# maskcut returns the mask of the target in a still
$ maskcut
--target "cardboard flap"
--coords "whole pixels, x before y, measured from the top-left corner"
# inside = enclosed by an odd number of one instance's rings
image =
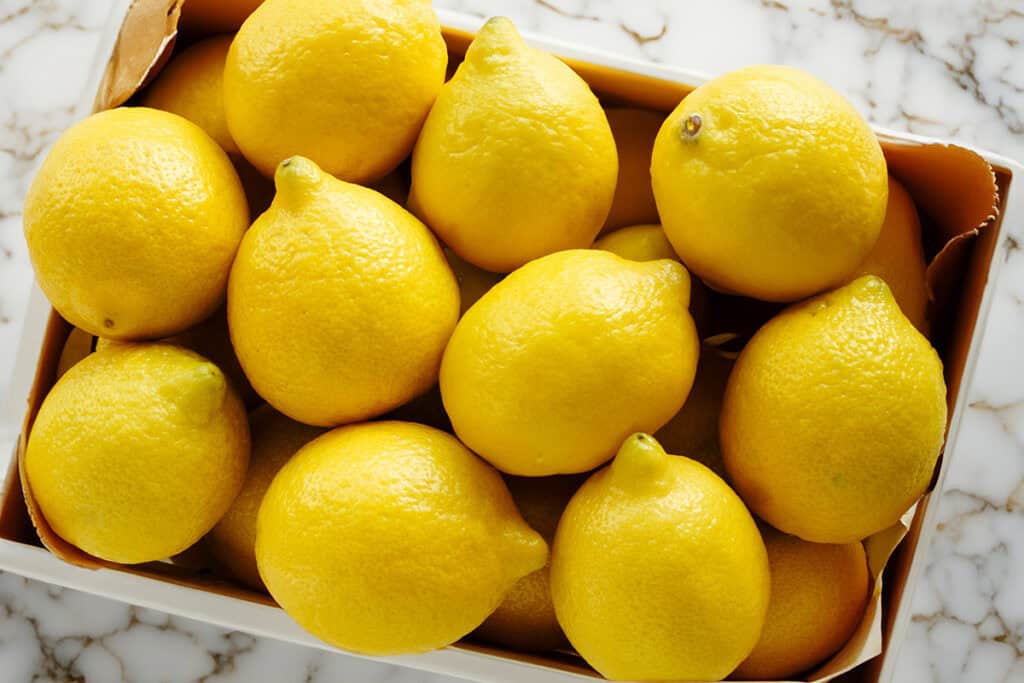
[[[177,25],[184,0],[134,0],[127,12],[94,102],[94,110],[99,111],[119,106],[125,102],[148,81],[150,75],[157,72],[170,55],[177,32]]]

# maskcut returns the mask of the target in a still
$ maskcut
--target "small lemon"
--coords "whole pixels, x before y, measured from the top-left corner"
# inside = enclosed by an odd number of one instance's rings
[[[502,275],[483,270],[462,259],[450,249],[445,248],[444,253],[459,284],[461,309],[460,317],[488,291],[502,279]]]
[[[428,0],[265,0],[244,23],[232,43],[224,72],[224,97],[229,130],[246,158],[269,177],[281,161],[294,155],[307,156],[335,177],[354,182],[372,181],[389,173],[410,153],[429,110],[444,81],[447,51],[438,20]]]
[[[246,200],[237,175],[224,151],[196,125],[171,113],[141,107],[112,109],[93,115],[63,133],[36,174],[25,200],[24,232],[38,283],[52,304],[67,321],[94,335],[120,339],[147,339],[175,334],[208,317],[223,300],[229,270],[241,237],[248,226]]]
[[[924,492],[931,478],[943,442],[946,423],[946,393],[942,365],[937,353],[901,312],[885,282],[874,276],[864,276],[845,286],[788,308],[765,324],[745,346],[731,374],[724,399],[720,424],[723,459],[732,482],[752,510],[774,527],[812,542],[841,543],[860,540],[892,525]]]
[[[355,652],[373,655],[416,653],[447,646],[475,628],[496,608],[517,580],[544,565],[547,553],[546,542],[523,521],[500,475],[448,434],[425,426],[400,422],[376,422],[337,428],[302,448],[277,475],[266,494],[258,515],[256,550],[259,571],[273,597],[300,625],[332,645]]]
[[[249,417],[252,449],[249,467],[240,492],[226,513],[207,535],[204,543],[218,562],[226,568],[230,574],[254,589],[265,590],[256,564],[255,547],[258,510],[265,494],[276,474],[301,447],[321,434],[324,430],[296,422],[264,405],[253,412]]]
[[[883,279],[890,288],[900,308],[922,334],[928,335],[927,311],[929,298],[926,272],[927,268],[922,242],[921,224],[913,200],[902,185],[890,176],[887,209],[882,229],[875,246],[858,269],[857,275],[873,274]]]
[[[605,110],[616,144],[618,159],[618,176],[612,205],[604,224],[603,232],[631,225],[660,222],[652,188],[650,171],[653,145],[659,130],[665,118],[664,114],[648,110],[626,107],[615,107]]]
[[[613,197],[617,167],[615,144],[605,114],[586,82],[556,57],[526,45],[509,19],[499,17],[489,20],[476,35],[454,77],[443,87],[418,139],[413,157],[410,205],[453,251],[470,263],[490,271],[506,273],[529,261],[558,250],[589,247],[606,218]]]
[[[618,229],[606,234],[593,243],[593,248],[612,252],[623,258],[636,261],[648,261],[660,259],[666,259],[679,260],[660,225],[652,224],[648,225],[634,225]]]
[[[224,111],[223,82],[224,65],[231,42],[231,36],[216,36],[196,43],[175,56],[143,94],[142,105],[177,114],[197,124],[229,154],[238,154],[238,149],[228,130]]]
[[[190,547],[220,519],[241,487],[249,458],[249,435],[243,406],[215,365],[188,350],[161,344],[130,344],[92,353],[63,375],[44,400],[30,434],[25,459],[27,482],[46,520],[58,535],[87,553],[112,562],[131,564],[165,559]]]
[[[710,285],[721,290],[770,301],[793,301],[845,282],[874,246],[885,216],[887,192],[886,161],[871,129],[849,102],[825,84],[800,70],[779,66],[753,66],[734,71],[703,84],[686,97],[664,123],[654,145],[651,174],[659,214],[667,236],[689,269]]]
[[[228,316],[232,342],[245,373],[258,393],[280,412],[307,424],[330,426],[380,415],[423,393],[436,381],[441,355],[459,315],[459,288],[439,246],[426,227],[398,205],[377,192],[330,177],[309,160],[297,156],[281,164],[276,176],[277,193],[270,209],[257,219],[245,236],[231,272],[228,299]]]
[[[550,589],[550,567],[546,566],[522,578],[515,584],[496,611],[474,633],[483,640],[514,649],[526,651],[544,651],[567,647],[568,643],[556,617]],[[559,520],[571,497],[583,482],[580,475],[538,478],[506,477],[506,482],[517,506],[529,526],[541,534],[548,544],[552,544]]]
[[[760,638],[753,651],[734,673],[733,677],[749,680],[767,680],[786,679],[806,671],[837,652],[850,638],[863,617],[868,598],[869,580],[865,551],[861,543],[853,542],[839,545],[810,543],[765,527],[763,532],[771,573],[771,594],[766,622]]]
[[[731,672],[752,650],[760,634],[768,610],[770,577],[767,555],[758,528],[740,498],[715,474],[692,459],[666,454],[653,437],[641,433],[627,438],[610,466],[593,475],[572,498],[561,519],[552,549],[551,572],[552,596],[559,621],[577,652],[602,675],[613,680],[650,681],[717,681]]]
[[[505,473],[528,476],[577,473],[591,470],[612,457],[624,438],[638,429],[656,431],[681,408],[694,378],[699,342],[688,309],[689,277],[680,263],[664,259],[640,264],[603,251],[586,249],[559,252],[528,263],[494,286],[462,317],[445,351],[440,374],[441,395],[456,432],[463,442]]]

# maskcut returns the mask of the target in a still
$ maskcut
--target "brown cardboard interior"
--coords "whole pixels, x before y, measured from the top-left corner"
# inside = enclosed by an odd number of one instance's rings
[[[929,285],[933,294],[933,336],[945,363],[951,409],[956,400],[984,286],[996,248],[997,202],[1012,180],[1005,170],[994,175],[987,163],[972,151],[948,145],[926,145],[883,137],[882,141],[892,173],[906,185],[920,211],[926,244],[930,245]],[[0,538],[13,542],[45,546],[69,562],[88,567],[112,566],[74,548],[55,535],[41,515],[16,465],[24,454],[25,440],[41,402],[53,384],[71,327],[54,312],[49,320],[24,423],[17,459],[12,464],[0,497]],[[129,13],[96,101],[98,110],[123,103],[164,65],[174,46],[176,23],[182,0],[137,0]],[[608,103],[637,105],[668,112],[692,89],[684,85],[625,71],[570,61],[572,65]],[[204,569],[163,563],[118,568],[118,570],[271,605],[269,597],[255,593],[221,579]],[[920,521],[929,502],[927,496],[919,505],[909,533],[893,561],[887,566],[883,606],[885,642],[891,632],[894,607],[900,601],[921,530]],[[543,664],[564,670],[594,675],[579,659],[569,655],[531,656],[465,642],[462,647],[483,653]],[[454,59],[463,53],[472,36],[463,31],[444,31]],[[877,664],[853,672],[858,679],[872,680],[878,675]]]

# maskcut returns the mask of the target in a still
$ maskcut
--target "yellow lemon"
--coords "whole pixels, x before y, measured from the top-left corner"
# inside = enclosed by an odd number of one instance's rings
[[[510,20],[499,16],[488,21],[475,37],[454,77],[444,86],[426,121],[414,151],[410,205],[453,251],[474,265],[495,272],[508,272],[529,261],[558,250],[589,247],[606,218],[613,197],[617,168],[615,144],[605,114],[588,85],[565,64],[553,56],[526,45]]]
[[[861,543],[831,544],[810,543],[766,527],[763,532],[771,573],[771,594],[766,622],[760,638],[753,651],[734,673],[734,678],[753,680],[787,679],[810,669],[838,651],[850,638],[862,619],[868,598],[869,580],[865,551]]]
[[[740,498],[716,474],[689,458],[666,454],[653,437],[641,433],[627,438],[610,466],[593,475],[572,498],[561,519],[552,549],[551,572],[552,593],[558,619],[577,652],[602,675],[613,680],[650,681],[717,681],[731,672],[754,649],[768,610],[770,577],[767,555],[758,528]]]
[[[354,183],[375,180],[393,170],[410,152],[428,112],[444,81],[448,53],[430,0],[265,0],[244,23],[232,43],[224,72],[224,97],[229,130],[246,158],[268,176],[281,161],[294,155],[306,156],[335,176]]]
[[[224,111],[223,82],[224,65],[231,42],[231,36],[217,36],[200,41],[174,57],[144,93],[142,100],[143,105],[177,114],[197,124],[229,154],[236,154],[238,149],[228,130]]]
[[[870,128],[849,102],[825,84],[800,70],[779,66],[755,66],[736,70],[706,83],[687,96],[665,122],[655,142],[651,170],[654,193],[663,228],[679,255],[690,270],[714,288],[770,301],[793,301],[845,282],[871,250],[879,234],[886,210],[887,172],[882,150]]]
[[[726,476],[719,440],[719,419],[725,390],[733,362],[713,349],[704,347],[701,353],[693,386],[682,409],[653,435],[668,452],[687,456],[703,464],[722,477]]]
[[[88,553],[108,561],[131,564],[164,559],[182,551],[198,541],[224,514],[242,485],[249,457],[249,437],[244,408],[214,364],[187,350],[163,344],[132,344],[106,349],[89,355],[69,370],[46,396],[31,432],[25,457],[26,480],[48,523],[59,536]]]
[[[309,160],[297,156],[281,164],[275,178],[277,193],[269,210],[259,217],[245,236],[231,272],[228,299],[228,316],[232,342],[245,373],[258,393],[283,414],[308,424],[327,426],[356,421],[387,412],[426,391],[436,381],[441,355],[459,315],[459,288],[439,246],[426,227],[398,205],[377,192],[330,177]]]
[[[250,384],[242,369],[233,349],[229,334],[225,307],[221,307],[213,316],[195,326],[175,335],[159,340],[164,343],[182,347],[193,351],[213,362],[225,375],[238,395],[249,408],[259,405],[262,401]],[[96,351],[113,346],[131,343],[97,337],[95,345]]]
[[[461,258],[449,249],[444,248],[445,255],[459,284],[461,308],[460,316],[466,312],[481,297],[502,279],[502,275],[486,271],[471,264]]]
[[[53,147],[34,179],[25,200],[24,232],[38,283],[63,318],[93,335],[119,339],[156,338],[176,333],[208,317],[223,300],[230,265],[249,221],[246,200],[236,173],[224,151],[196,125],[174,114],[146,108],[121,108],[95,114],[66,131]]]
[[[256,550],[259,571],[273,597],[300,625],[332,645],[363,654],[379,655],[421,652],[446,646],[476,628],[497,606],[519,578],[545,565],[547,550],[544,540],[524,523],[500,475],[446,433],[425,426],[400,422],[376,422],[337,428],[302,448],[277,475],[265,496],[258,515]]]
[[[263,0],[186,0],[181,12],[181,22],[183,26],[193,29],[208,32],[233,32],[237,30],[251,13],[261,4]]]
[[[874,247],[858,270],[857,275],[872,274],[882,278],[889,286],[900,308],[922,334],[928,334],[927,310],[929,298],[926,273],[927,267],[923,247],[920,221],[912,198],[898,181],[890,176],[887,209],[881,233]]]
[[[212,555],[235,577],[251,587],[263,591],[264,587],[258,572],[255,554],[255,546],[258,510],[265,494],[276,474],[301,447],[321,434],[324,430],[295,422],[265,405],[251,413],[249,420],[252,448],[249,467],[240,492],[226,513],[207,535],[205,541]]]
[[[625,107],[616,107],[605,110],[616,144],[618,159],[618,174],[613,201],[602,231],[603,232],[630,225],[660,222],[652,188],[650,171],[653,145],[658,132],[665,118],[664,114],[648,110]]]
[[[567,647],[568,643],[557,619],[551,597],[549,564],[522,578],[515,584],[499,607],[474,633],[483,640],[514,649],[526,651],[544,651]],[[517,506],[529,526],[541,534],[547,543],[552,544],[559,520],[573,494],[583,482],[579,475],[570,476],[535,478],[506,477],[506,482]]]
[[[841,543],[860,540],[890,526],[922,495],[931,478],[943,442],[946,422],[946,392],[941,361],[933,348],[901,312],[885,282],[874,276],[864,276],[845,286],[788,308],[763,326],[744,348],[731,374],[724,399],[720,426],[723,457],[730,479],[752,510],[774,527],[812,542]]]
[[[660,259],[666,259],[679,260],[660,225],[652,224],[648,225],[634,225],[618,229],[603,236],[593,243],[593,248],[612,252],[623,258],[636,261],[648,261]]]
[[[531,477],[590,471],[613,456],[624,438],[639,429],[655,432],[681,408],[694,378],[699,343],[688,309],[689,277],[679,262],[662,260],[639,264],[600,250],[570,250],[543,257],[516,270],[484,295],[461,319],[444,354],[440,375],[441,395],[457,435],[468,446],[504,472]]]

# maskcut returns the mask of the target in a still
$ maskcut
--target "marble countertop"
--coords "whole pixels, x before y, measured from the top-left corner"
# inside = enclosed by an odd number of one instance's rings
[[[872,121],[890,128],[956,139],[1024,160],[1024,3],[1020,0],[623,0],[437,0],[436,5],[480,16],[506,14],[527,30],[639,58],[678,64],[712,74],[756,61],[785,63],[811,70],[845,93]],[[961,448],[939,497],[937,522],[926,564],[913,595],[914,617],[898,658],[897,682],[1024,682],[1024,366],[1018,350],[1024,326],[1024,225],[1011,228],[979,365],[962,427]],[[128,683],[164,682],[249,683],[413,681],[423,683],[453,680],[258,638],[0,573],[0,682],[7,683],[47,682]],[[34,167],[62,129],[70,124],[96,57],[110,48],[100,44],[108,15],[124,6],[124,0],[0,0],[0,391],[7,387],[32,276],[20,227],[20,204]]]

